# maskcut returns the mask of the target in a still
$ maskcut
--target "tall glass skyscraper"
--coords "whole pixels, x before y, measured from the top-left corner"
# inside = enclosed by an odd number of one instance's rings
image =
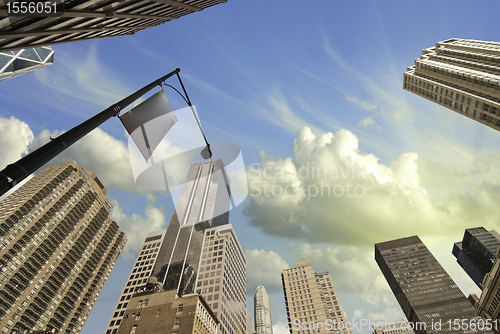
[[[500,249],[500,235],[495,231],[488,231],[483,227],[465,229],[464,236],[462,242],[455,243],[453,247],[452,254],[456,257],[459,264],[477,285],[481,290],[483,287],[482,285],[485,275],[489,273],[492,268],[495,261],[497,251]]]
[[[264,286],[258,286],[255,293],[254,298],[254,307],[255,329],[256,334],[273,334],[272,326],[271,311],[269,295],[267,293]]]
[[[173,215],[167,230],[150,233],[147,238],[107,329],[106,334],[115,334],[123,316],[126,303],[141,286],[145,284],[148,276],[155,276],[166,291],[176,291],[177,296],[181,297],[196,293],[201,294],[220,321],[219,330],[222,334],[245,334],[247,329],[246,290],[246,261],[243,250],[229,221],[230,190],[229,181],[222,160],[194,164],[190,167]]]
[[[473,307],[451,278],[423,243],[418,236],[404,238],[376,244],[375,249],[375,259],[408,320],[414,325],[413,329],[416,334],[434,333],[438,334],[467,333],[491,333],[491,331],[483,330],[469,328],[471,323],[476,323],[480,319],[476,314]],[[459,328],[456,327],[455,318],[460,323]],[[442,324],[438,329],[436,323]]]
[[[53,330],[57,333],[80,333],[82,328],[126,242],[125,235],[109,215],[112,205],[105,197],[106,189],[95,174],[77,166],[75,162],[69,162],[42,170],[23,185],[0,202],[0,333],[14,333],[35,330]]]

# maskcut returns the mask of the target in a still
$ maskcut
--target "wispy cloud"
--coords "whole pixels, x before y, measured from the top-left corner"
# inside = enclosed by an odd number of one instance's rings
[[[375,123],[375,122],[371,117],[367,117],[363,119],[358,123],[358,126],[361,126],[367,128],[371,125]]]
[[[268,121],[293,133],[296,133],[300,129],[306,126],[312,129],[316,132],[320,133],[322,130],[311,124],[300,116],[300,113],[291,108],[287,100],[283,95],[280,90],[275,90],[274,94],[267,99],[267,105],[260,108],[262,117]]]
[[[362,101],[358,99],[355,97],[350,96],[346,96],[346,99],[351,102],[359,106],[363,109],[369,111],[373,110],[377,108],[377,105],[374,103],[366,101]]]
[[[95,46],[91,46],[87,53],[77,55],[72,53],[67,49],[63,49],[57,52],[57,64],[48,68],[44,71],[36,71],[36,79],[58,93],[61,97],[65,96],[73,99],[84,100],[89,104],[93,104],[100,107],[106,107],[111,105],[122,99],[134,90],[129,88],[117,74],[112,72],[100,62],[97,50]],[[67,102],[74,105],[71,100]],[[78,66],[74,65],[78,62]]]

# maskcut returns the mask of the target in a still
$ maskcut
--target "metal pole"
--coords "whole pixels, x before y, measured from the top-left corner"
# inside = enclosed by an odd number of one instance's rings
[[[113,116],[118,116],[121,110],[125,108],[140,97],[170,77],[180,72],[179,67],[177,69],[151,83],[103,111],[81,124],[64,133],[56,138],[54,138],[48,143],[27,155],[16,162],[8,166],[0,172],[0,196],[2,195],[18,183],[41,167],[60,153]]]

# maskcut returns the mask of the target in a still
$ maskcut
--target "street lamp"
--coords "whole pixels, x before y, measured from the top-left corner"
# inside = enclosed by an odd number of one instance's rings
[[[113,105],[79,125],[55,138],[51,138],[51,141],[20,159],[16,162],[8,165],[0,172],[0,196],[1,196],[31,174],[55,157],[60,153],[90,132],[112,117],[118,116],[121,111],[140,97],[148,92],[156,86],[159,85],[172,76],[176,74],[186,96],[185,100],[191,108],[192,106],[179,75],[180,69],[178,68],[173,71],[149,84],[139,90]],[[202,151],[202,157],[208,160],[211,156],[210,147],[203,133],[207,147]],[[201,131],[201,126],[198,119],[196,118]]]

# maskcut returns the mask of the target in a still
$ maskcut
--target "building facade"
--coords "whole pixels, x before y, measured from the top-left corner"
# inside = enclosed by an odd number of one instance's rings
[[[3,2],[0,8],[0,52],[79,41],[116,36],[130,35],[145,29],[153,27],[226,1],[222,0],[195,0],[185,1],[165,0],[161,1],[147,0],[127,0],[111,2],[103,0],[84,0],[80,1],[63,0],[51,2],[42,3],[33,2],[34,6],[26,14],[20,14],[20,3],[7,1]]]
[[[151,276],[157,255],[164,238],[166,230],[160,230],[162,231],[152,232],[147,235],[142,248],[135,262],[128,279],[118,301],[110,321],[105,332],[107,334],[116,334],[125,314],[125,312],[131,299],[136,292],[142,289],[147,282],[147,278]]]
[[[500,258],[500,250],[496,253],[496,258],[493,266],[490,272],[485,277],[483,282],[484,286],[479,299],[475,305],[478,314],[485,319],[492,319],[496,326],[494,327],[496,333],[500,332]]]
[[[436,43],[435,47],[424,49],[421,57],[415,60],[415,64],[407,69],[404,75],[404,89],[441,105],[483,124],[500,131],[500,43],[493,42],[459,39],[455,38]]]
[[[266,291],[264,286],[258,286],[255,293],[254,298],[254,310],[255,326],[255,330],[256,334],[273,334],[272,323],[270,301],[269,296]]]
[[[218,160],[214,162],[209,161],[202,164],[198,163],[191,166],[188,172],[175,209],[165,235],[166,242],[162,244],[155,266],[153,275],[162,283],[165,290],[176,289],[179,296],[196,292],[197,280],[201,264],[201,256],[206,236],[206,230],[215,226],[221,226],[229,223],[230,193],[228,179],[222,160]]]
[[[164,291],[161,287],[161,283],[154,287],[149,287],[138,292],[131,298],[127,307],[122,321],[119,327],[118,334],[140,333],[145,334],[169,333],[186,334],[217,334],[219,321],[203,298],[197,294],[177,298],[175,291]]]
[[[456,257],[459,264],[480,289],[482,289],[482,285],[485,275],[490,272],[496,257],[496,253],[500,248],[500,235],[495,231],[488,231],[483,227],[474,228],[466,229],[464,235],[462,242],[455,243],[453,247],[452,254]]]
[[[106,190],[95,174],[77,166],[75,161],[44,169],[0,202],[0,266],[3,270],[0,274],[0,333],[10,333],[14,331],[47,330],[57,333],[79,333],[98,297],[126,242],[125,235],[108,215],[113,206],[105,197]]]
[[[302,334],[317,333],[325,334],[352,333],[347,317],[341,306],[332,283],[329,272],[315,273],[312,266],[308,264],[306,259],[299,259],[295,268],[284,269],[282,273],[282,279],[289,329],[291,334]]]
[[[376,244],[375,249],[375,259],[408,320],[412,324],[416,334],[435,333],[445,334],[458,333],[454,323],[457,318],[467,324],[474,323],[480,320],[472,306],[451,278],[423,243],[417,236],[404,238]],[[465,329],[461,326],[458,331],[464,333],[490,333],[492,331],[475,329]],[[442,324],[438,329],[437,323]]]
[[[219,331],[223,334],[230,334],[237,333],[246,334],[247,330],[246,287],[246,259],[242,248],[231,224],[214,227],[206,230],[200,265],[199,273],[197,279],[197,292],[203,296],[214,313],[220,319],[220,326]]]
[[[105,334],[115,334],[124,314],[125,302],[132,297],[134,292],[144,284],[148,275],[155,277],[165,291],[175,291],[178,297],[201,294],[220,322],[219,331],[223,334],[247,333],[246,301],[246,261],[243,250],[232,227],[228,222],[229,216],[230,194],[229,183],[222,160],[213,162],[209,161],[202,164],[195,164],[190,167],[173,215],[167,230],[151,234],[147,237],[160,236],[150,242],[155,245],[150,258],[145,260],[150,262],[141,266],[146,252],[136,260],[136,266],[147,268],[143,276],[137,277],[137,273],[132,272],[122,295]]]
[[[246,310],[246,334],[253,334],[255,333],[253,324],[253,320],[251,315],[247,308]]]
[[[19,75],[23,74],[52,65],[54,60],[54,52],[50,46],[44,46],[35,48],[10,51],[0,52],[0,81],[12,78]]]
[[[403,319],[403,320],[398,322],[392,323],[381,322],[372,324],[372,334],[414,334],[414,332],[411,328],[411,324],[407,320]]]

